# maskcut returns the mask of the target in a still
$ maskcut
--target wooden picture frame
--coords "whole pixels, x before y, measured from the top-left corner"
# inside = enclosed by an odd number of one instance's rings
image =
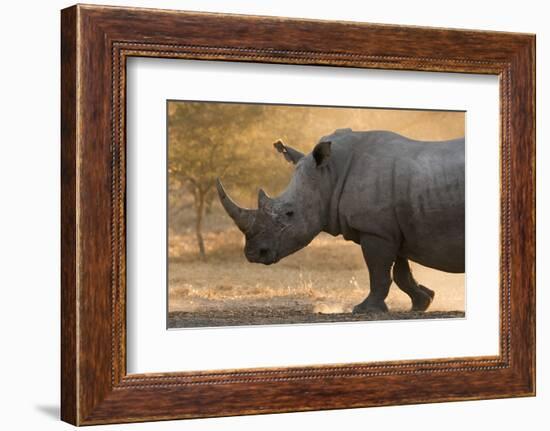
[[[61,416],[64,421],[79,425],[360,407],[535,395],[535,35],[370,24],[79,5],[62,10],[61,40],[62,202],[62,235]],[[490,74],[500,76],[501,195],[500,242],[500,355],[492,357],[470,357],[340,365],[148,374],[126,374],[125,267],[125,64],[131,56],[335,66],[362,68]]]

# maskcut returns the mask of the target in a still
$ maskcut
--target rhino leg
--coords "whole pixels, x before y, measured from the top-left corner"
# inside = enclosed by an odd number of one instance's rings
[[[353,313],[363,313],[371,311],[388,311],[385,301],[392,281],[391,276],[391,268],[396,257],[397,250],[396,246],[392,242],[379,237],[368,235],[361,235],[361,245],[364,257],[368,267],[370,282],[370,293],[364,301],[354,307]]]
[[[412,301],[412,311],[425,311],[431,303],[434,297],[434,292],[426,287],[417,283],[413,276],[408,260],[401,256],[397,256],[393,269],[393,278],[398,287],[410,297]]]

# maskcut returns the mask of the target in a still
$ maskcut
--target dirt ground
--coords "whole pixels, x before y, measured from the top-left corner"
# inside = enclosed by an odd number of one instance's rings
[[[407,312],[372,313],[360,315],[347,313],[336,313],[326,314],[313,312],[311,307],[302,307],[289,305],[275,308],[267,308],[259,306],[253,306],[247,304],[238,308],[221,310],[207,309],[203,311],[193,312],[174,311],[168,314],[169,328],[211,327],[230,326],[267,325],[343,322],[397,320],[459,318],[465,317],[465,313],[461,311]]]
[[[352,308],[366,297],[369,291],[368,273],[359,246],[327,234],[320,234],[309,246],[273,265],[267,266],[247,262],[242,253],[243,240],[242,234],[231,227],[217,231],[212,230],[207,233],[207,261],[197,259],[192,233],[170,236],[168,328],[232,326],[301,323],[408,319],[447,318],[464,317],[464,275],[443,273],[412,263],[413,273],[418,281],[435,291],[435,299],[426,313],[410,312],[410,299],[393,284],[386,302],[391,312],[360,315],[351,314]]]

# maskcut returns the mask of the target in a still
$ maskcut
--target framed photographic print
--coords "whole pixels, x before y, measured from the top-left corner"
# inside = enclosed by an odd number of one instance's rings
[[[288,105],[169,100],[167,104],[168,128],[168,328],[351,321],[391,319],[464,317],[464,275],[455,273],[464,272],[464,157],[465,112]],[[430,220],[429,226],[419,227],[442,232],[445,252],[426,253],[429,259],[454,256],[450,261],[424,263],[450,271],[445,273],[428,268],[414,267],[425,281],[435,283],[448,290],[433,305],[434,291],[415,282],[405,250],[416,245],[404,245],[405,220],[412,216],[411,206],[387,205],[394,193],[402,194],[401,202],[419,194],[418,215],[421,220]],[[451,165],[442,167],[449,177],[432,172],[429,164],[421,168],[422,175],[446,180],[444,184],[433,184],[437,203],[428,204],[410,181],[408,162],[414,158],[416,164],[424,157],[440,158]],[[399,236],[387,238],[387,250],[392,255],[387,263],[380,263],[380,270],[387,278],[390,271],[403,295],[396,291],[383,292],[390,285],[376,279],[377,266],[369,252],[379,257],[381,251],[368,248],[377,241],[364,235],[382,235],[387,228],[399,230]],[[221,175],[245,198],[252,209],[241,208],[229,197],[220,179]],[[406,140],[399,132],[434,139],[459,138],[436,143]],[[378,146],[379,141],[398,152],[393,155],[385,149],[381,158],[375,157],[370,145]],[[310,157],[282,141],[310,143]],[[257,182],[280,196],[272,199],[262,190],[257,192]],[[358,216],[367,220],[365,227],[344,219]],[[419,151],[422,146],[426,148],[420,159],[408,154],[407,150]],[[361,286],[370,286],[371,297],[363,303],[365,291]],[[389,221],[388,212],[398,211],[396,220]],[[431,239],[434,250],[441,247],[436,238]],[[369,204],[354,207],[357,198]],[[423,177],[416,180],[423,185],[429,180]],[[393,174],[404,183],[395,185]],[[416,221],[410,225],[416,229],[421,224]],[[329,129],[332,133],[319,139]],[[243,253],[243,233],[246,240]],[[370,271],[364,271],[366,261]]]
[[[535,395],[535,389],[535,87],[534,35],[79,5],[62,10],[62,420],[78,425],[360,407]]]

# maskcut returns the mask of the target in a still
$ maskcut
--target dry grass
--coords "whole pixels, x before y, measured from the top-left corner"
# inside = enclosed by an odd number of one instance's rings
[[[204,262],[197,259],[194,236],[191,232],[181,235],[170,235],[169,254],[169,312],[200,313],[224,313],[230,310],[234,315],[252,308],[279,309],[302,309],[311,313],[334,314],[349,313],[354,305],[362,301],[369,292],[368,272],[364,263],[360,247],[350,242],[324,234],[319,235],[309,246],[273,265],[267,266],[247,262],[242,251],[244,240],[242,234],[232,227],[222,230],[208,232],[205,236],[208,260]],[[435,290],[436,295],[429,311],[464,311],[464,275],[440,272],[412,263],[413,272],[419,282]],[[410,299],[393,284],[386,302],[392,311],[403,312],[410,310]]]

